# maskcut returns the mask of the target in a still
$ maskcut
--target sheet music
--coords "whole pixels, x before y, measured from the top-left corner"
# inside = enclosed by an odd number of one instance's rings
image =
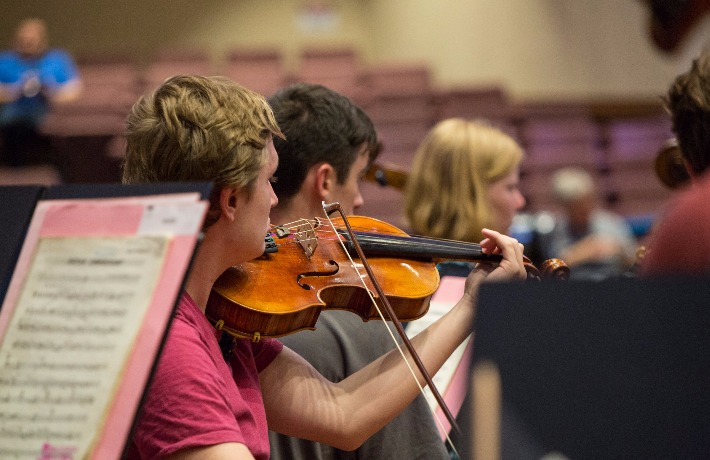
[[[0,458],[84,458],[88,453],[114,394],[115,388],[154,293],[170,242],[171,236],[154,234],[101,237],[41,237],[6,333],[0,344]]]

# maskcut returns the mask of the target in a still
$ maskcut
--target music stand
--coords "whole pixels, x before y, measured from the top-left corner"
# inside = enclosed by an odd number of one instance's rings
[[[489,284],[481,288],[475,327],[472,368],[484,362],[492,362],[499,371],[501,388],[501,458],[540,458],[555,452],[572,459],[651,458],[707,458],[710,448],[710,396],[706,387],[710,379],[710,284],[707,279],[619,279],[596,282],[573,281],[561,282]],[[472,433],[471,410],[469,405],[463,408],[462,430],[466,434]],[[471,436],[462,436],[463,458],[472,458]]]

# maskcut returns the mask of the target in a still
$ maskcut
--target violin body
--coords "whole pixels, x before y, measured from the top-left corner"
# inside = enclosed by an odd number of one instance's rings
[[[353,216],[346,219],[303,221],[289,229],[278,227],[269,237],[274,239],[263,256],[227,269],[214,284],[206,309],[206,316],[219,329],[236,336],[257,340],[261,337],[278,337],[306,329],[314,329],[322,309],[341,309],[357,314],[364,320],[381,319],[379,311],[390,311],[384,304],[388,302],[395,319],[387,316],[386,320],[407,321],[418,319],[427,312],[431,297],[439,286],[439,274],[435,264],[446,259],[497,263],[502,259],[501,255],[484,253],[478,244],[457,241],[411,236],[391,224],[366,216]],[[546,260],[540,272],[526,257],[525,264],[529,279],[538,280],[543,278],[566,279],[570,269],[559,259]],[[355,230],[357,245],[345,231],[346,224]],[[368,263],[366,268],[354,246],[359,246]],[[382,299],[371,277],[379,284]]]
[[[325,309],[343,309],[357,314],[364,320],[381,319],[365,287],[369,290],[376,302],[381,302],[359,258],[352,256],[353,265],[340,242],[342,235],[334,231],[329,222],[318,219],[312,229],[317,242],[311,253],[298,240],[298,232],[277,239],[278,251],[265,254],[261,257],[228,269],[215,283],[206,308],[206,316],[224,330],[234,335],[253,339],[261,336],[278,337],[301,330],[314,328],[321,311]],[[430,299],[439,284],[439,273],[431,261],[367,255],[367,259],[375,277],[383,289],[400,322],[418,319],[427,312]],[[364,216],[348,217],[351,226],[363,231],[391,235],[408,236],[398,228],[382,221]],[[342,219],[332,219],[336,230],[342,229]]]

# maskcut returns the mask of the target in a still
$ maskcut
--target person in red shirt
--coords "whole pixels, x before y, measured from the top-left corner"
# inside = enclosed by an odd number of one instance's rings
[[[690,70],[678,76],[670,87],[665,102],[671,115],[672,125],[684,164],[690,178],[688,189],[673,202],[650,236],[647,247],[647,253],[642,260],[639,273],[643,275],[678,274],[708,274],[710,270],[710,251],[707,246],[710,242],[710,209],[707,204],[710,197],[710,178],[707,171],[710,164],[710,50],[706,50],[693,62]]]

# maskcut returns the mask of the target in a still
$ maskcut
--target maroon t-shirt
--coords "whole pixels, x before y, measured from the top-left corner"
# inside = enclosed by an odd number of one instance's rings
[[[194,301],[185,293],[181,299],[155,374],[139,416],[139,421],[131,444],[128,458],[157,458],[183,449],[230,442],[244,443],[256,459],[269,460],[268,430],[258,375],[276,357],[283,347],[280,341],[265,338],[256,343],[246,339],[237,339],[229,364],[225,361],[219,346],[219,333],[208,321]]]
[[[681,193],[671,205],[667,213],[661,219],[650,238],[648,245],[648,252],[641,265],[641,275],[677,275],[690,274],[705,275],[710,273],[710,175],[706,175],[700,182],[686,191]]]

